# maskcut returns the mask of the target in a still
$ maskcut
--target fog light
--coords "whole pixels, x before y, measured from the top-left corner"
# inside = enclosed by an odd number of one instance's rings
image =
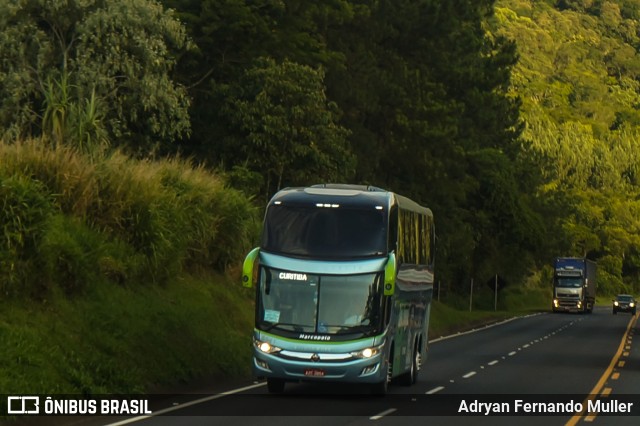
[[[265,370],[269,370],[270,372],[270,369],[267,363],[267,362],[264,361],[256,358],[255,361],[257,366]]]
[[[361,375],[369,375],[374,373],[377,372],[379,364],[380,363],[376,363],[376,364],[366,367],[363,369]]]

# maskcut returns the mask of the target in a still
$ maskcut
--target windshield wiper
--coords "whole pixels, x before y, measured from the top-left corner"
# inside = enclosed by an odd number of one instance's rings
[[[290,326],[293,330],[291,331],[300,332],[304,331],[302,327],[302,326],[296,324],[288,323],[277,322],[272,324],[261,330],[267,332],[271,330],[276,327],[285,326]]]
[[[355,326],[343,326],[338,330],[338,334],[360,333],[367,334],[367,332],[369,333],[373,331],[373,327],[370,325],[357,325]]]

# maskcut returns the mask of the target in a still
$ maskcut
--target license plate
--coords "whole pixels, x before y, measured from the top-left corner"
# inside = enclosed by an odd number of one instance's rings
[[[305,369],[304,374],[306,375],[304,376],[317,377],[322,377],[325,375],[325,371],[320,369]]]

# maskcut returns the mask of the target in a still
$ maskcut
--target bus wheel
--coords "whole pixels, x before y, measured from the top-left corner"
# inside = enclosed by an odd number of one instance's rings
[[[413,352],[411,365],[409,371],[401,376],[400,381],[404,386],[410,386],[416,383],[421,363],[421,356],[416,343]]]
[[[269,378],[267,380],[267,384],[268,392],[271,393],[283,393],[284,391],[285,385],[285,381],[281,379]]]

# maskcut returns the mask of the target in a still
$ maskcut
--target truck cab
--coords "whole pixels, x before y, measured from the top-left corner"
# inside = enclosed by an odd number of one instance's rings
[[[595,302],[596,278],[596,265],[593,261],[582,258],[556,258],[554,266],[553,291],[553,297],[552,312],[570,312],[591,313]]]

